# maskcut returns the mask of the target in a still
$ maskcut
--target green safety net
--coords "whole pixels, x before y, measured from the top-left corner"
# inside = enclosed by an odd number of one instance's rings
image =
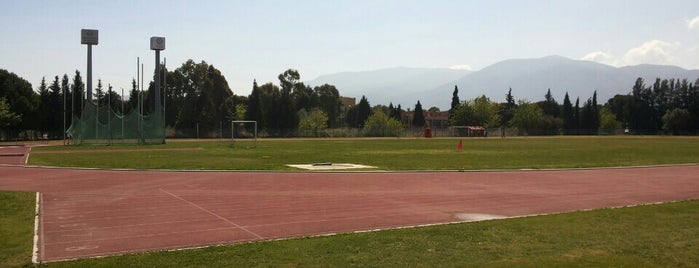
[[[86,102],[84,106],[80,118],[74,117],[71,125],[67,132],[68,136],[73,139],[73,144],[116,144],[120,143],[131,144],[165,144],[165,128],[163,112],[162,110],[145,115],[141,115],[136,108],[126,114],[121,114],[114,111],[107,106],[99,106],[91,102]]]

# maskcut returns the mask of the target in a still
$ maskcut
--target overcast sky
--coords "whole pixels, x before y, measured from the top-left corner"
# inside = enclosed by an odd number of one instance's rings
[[[43,75],[50,82],[55,75],[72,74],[77,68],[85,78],[86,62],[86,47],[80,44],[80,28],[99,29],[99,45],[93,48],[93,84],[97,85],[97,79],[128,91],[131,79],[136,77],[136,57],[142,57],[149,78],[154,67],[154,52],[149,50],[150,36],[166,37],[166,50],[161,53],[172,70],[188,59],[207,62],[222,71],[236,95],[249,95],[253,80],[277,83],[276,76],[290,67],[299,70],[302,80],[311,80],[320,75],[346,71],[360,71],[394,67],[464,68],[477,70],[499,61],[514,58],[537,58],[550,55],[597,61],[617,66],[635,65],[644,63],[676,65],[688,69],[699,69],[699,1],[611,1],[454,1],[450,0],[350,1],[176,1],[172,0],[126,1],[23,1],[2,0],[2,11],[0,18],[0,67],[27,79],[36,89]]]

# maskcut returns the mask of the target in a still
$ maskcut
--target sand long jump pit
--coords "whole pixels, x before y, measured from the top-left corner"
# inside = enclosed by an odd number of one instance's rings
[[[585,170],[480,172],[182,172],[90,170],[13,167],[0,167],[0,190],[39,192],[40,203],[36,260],[43,262],[141,252],[188,248],[264,240],[450,223],[545,214],[672,201],[699,198],[699,165],[685,166]]]

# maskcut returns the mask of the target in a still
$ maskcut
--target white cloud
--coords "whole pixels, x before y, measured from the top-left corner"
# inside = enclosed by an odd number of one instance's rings
[[[580,57],[581,60],[597,62],[607,64],[613,65],[614,63],[614,57],[612,54],[604,52],[599,51],[595,51],[587,54],[581,58]]]
[[[633,48],[627,51],[621,59],[619,59],[618,65],[624,66],[625,65],[652,64],[672,65],[678,63],[677,57],[675,56],[681,47],[681,43],[673,43],[657,40],[653,40],[643,43],[641,46]]]
[[[464,70],[471,71],[472,69],[472,67],[470,65],[466,64],[460,64],[458,65],[452,65],[450,68],[450,69],[455,70]]]
[[[699,28],[699,16],[696,17],[692,19],[686,20],[687,26],[690,30],[691,29]]]
[[[593,61],[618,67],[623,66],[630,66],[642,64],[674,65],[681,66],[683,55],[694,51],[690,48],[685,48],[678,42],[672,43],[659,40],[650,40],[636,47],[631,48],[620,57],[616,57],[610,53],[599,51],[591,52],[580,58],[582,60]]]

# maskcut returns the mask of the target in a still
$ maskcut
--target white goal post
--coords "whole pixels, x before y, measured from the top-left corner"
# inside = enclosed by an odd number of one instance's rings
[[[244,124],[247,123],[252,123],[254,124],[254,128],[253,137],[254,146],[256,146],[258,130],[257,125],[257,121],[245,120],[235,120],[231,121],[231,140],[234,142],[236,138],[235,125],[235,124],[240,123]]]

